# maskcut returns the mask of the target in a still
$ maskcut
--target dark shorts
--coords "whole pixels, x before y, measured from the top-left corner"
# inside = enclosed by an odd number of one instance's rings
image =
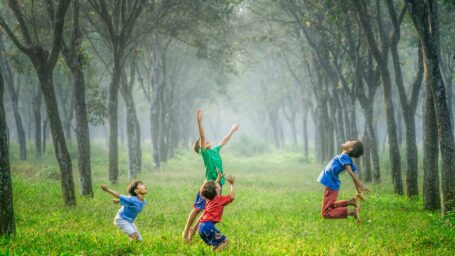
[[[202,222],[204,223],[200,223],[198,228],[198,232],[203,241],[208,245],[215,247],[227,239],[220,231],[216,229],[215,224],[211,222]]]
[[[194,204],[193,203],[194,208],[200,211],[203,211],[205,207],[206,203],[206,199],[200,195],[199,191],[196,196],[196,198]],[[221,184],[221,189],[220,194],[222,194],[222,186]]]

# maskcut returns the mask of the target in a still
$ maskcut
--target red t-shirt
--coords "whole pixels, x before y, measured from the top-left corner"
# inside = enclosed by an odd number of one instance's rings
[[[207,201],[203,214],[200,219],[200,222],[212,222],[216,223],[220,222],[222,217],[224,206],[232,202],[232,198],[228,195],[224,196],[216,195],[213,200],[207,200]]]

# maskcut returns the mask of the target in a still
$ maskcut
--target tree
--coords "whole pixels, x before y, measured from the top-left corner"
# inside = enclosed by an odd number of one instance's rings
[[[403,188],[401,176],[401,164],[399,147],[397,137],[397,131],[393,104],[392,99],[391,81],[390,74],[388,67],[388,55],[391,38],[386,37],[386,33],[383,29],[383,19],[379,0],[376,1],[376,8],[377,14],[376,18],[379,29],[379,37],[381,41],[381,48],[378,47],[378,43],[374,36],[371,23],[368,14],[366,2],[363,0],[353,0],[354,5],[363,31],[370,50],[377,64],[378,64],[383,86],[384,100],[384,105],[387,121],[387,128],[389,144],[389,153],[391,164],[391,171],[395,194],[403,195]],[[393,34],[390,36],[393,38]]]
[[[25,43],[21,42],[18,36],[11,29],[2,16],[0,16],[0,26],[4,29],[18,49],[29,57],[38,76],[40,83],[41,90],[43,93],[47,109],[56,157],[59,164],[61,175],[61,185],[65,204],[71,206],[76,205],[76,200],[74,190],[74,183],[72,173],[72,162],[67,147],[62,125],[59,114],[57,102],[53,85],[53,76],[52,72],[57,62],[61,48],[63,37],[64,18],[70,2],[69,0],[59,0],[58,5],[55,11],[50,0],[46,7],[53,32],[52,39],[52,47],[50,51],[43,46],[42,42],[47,40],[40,39],[37,33],[38,29],[33,22],[27,22],[20,4],[15,0],[9,0],[8,4],[19,24],[21,35]],[[33,36],[30,32],[30,26],[32,26]]]
[[[438,1],[420,0],[422,1],[412,0],[406,0],[406,6],[408,11],[412,18],[414,26],[419,36],[423,51],[423,62],[425,73],[425,81],[430,85],[428,93],[433,96],[438,132],[438,137],[442,160],[441,182],[442,190],[442,213],[445,214],[449,211],[455,209],[455,142],[453,133],[451,117],[446,96],[446,91],[440,68],[439,58],[440,54],[439,24],[438,11]],[[427,108],[432,106],[427,104]]]
[[[27,156],[27,152],[26,143],[25,133],[22,121],[22,118],[19,111],[18,104],[20,85],[15,86],[14,79],[14,75],[11,66],[4,55],[0,60],[0,67],[6,75],[6,79],[13,110],[16,125],[18,141],[19,145],[20,156],[20,160],[26,160]],[[0,32],[0,54],[6,55],[6,49],[4,45],[3,38],[3,32]]]
[[[0,236],[7,235],[11,235],[15,233],[15,225],[13,203],[12,185],[10,169],[9,158],[9,147],[7,133],[7,128],[3,100],[4,82],[2,72],[0,68]]]
[[[122,0],[113,2],[107,2],[103,0],[88,0],[89,3],[99,18],[106,28],[100,27],[98,22],[90,20],[91,23],[105,40],[109,42],[112,48],[113,60],[113,68],[111,82],[109,88],[108,114],[109,122],[109,158],[108,175],[111,183],[116,183],[118,178],[118,95],[122,73],[123,73],[124,65],[128,51],[127,47],[131,42],[131,38],[136,22],[144,7],[144,1],[137,0],[131,1]]]
[[[79,13],[80,5],[79,0],[73,0],[72,5],[72,27],[70,39],[68,46],[64,41],[64,47],[62,52],[66,63],[71,72],[74,82],[74,106],[76,118],[76,132],[78,148],[78,165],[80,180],[80,193],[85,196],[92,197],[93,195],[90,159],[90,141],[87,110],[86,108],[85,79],[83,68],[86,62],[84,54],[81,48],[82,38],[82,34],[80,30],[79,21],[80,11]]]

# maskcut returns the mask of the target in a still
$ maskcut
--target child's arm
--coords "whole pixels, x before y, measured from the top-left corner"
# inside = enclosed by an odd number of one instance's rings
[[[120,193],[117,192],[110,189],[109,189],[107,185],[101,185],[101,189],[104,190],[104,191],[109,193],[115,197],[118,198],[120,197]]]
[[[205,148],[205,133],[203,128],[202,125],[203,112],[200,108],[199,110],[198,108],[197,113],[198,129],[199,133],[200,143],[200,148],[203,149]]]
[[[223,139],[219,144],[222,146],[226,145],[230,139],[233,133],[239,129],[239,124],[234,124],[231,129],[226,135]]]
[[[227,177],[228,182],[231,184],[231,190],[229,195],[232,201],[233,200],[234,200],[236,196],[235,180],[233,176],[230,175],[228,176]]]
[[[369,191],[369,189],[365,186],[362,183],[357,176],[352,170],[351,166],[350,165],[346,165],[346,169],[352,178],[357,190],[357,194],[361,196],[361,192],[368,193]]]

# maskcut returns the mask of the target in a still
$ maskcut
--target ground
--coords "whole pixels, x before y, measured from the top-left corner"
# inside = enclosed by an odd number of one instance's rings
[[[383,181],[382,185],[369,185],[371,192],[362,205],[360,226],[352,219],[324,220],[320,217],[321,203],[324,188],[315,181],[323,165],[310,160],[306,162],[300,153],[272,152],[245,158],[228,151],[222,153],[226,173],[236,176],[237,199],[225,208],[222,222],[216,225],[232,242],[221,254],[228,255],[455,255],[455,235],[453,218],[442,220],[439,212],[423,211],[421,199],[411,200],[393,194],[386,163],[382,166]],[[193,153],[178,151],[177,156],[157,171],[150,168],[150,157],[144,153],[144,169],[139,177],[148,187],[147,204],[135,222],[144,239],[142,244],[130,243],[125,235],[114,226],[113,219],[118,209],[111,201],[112,197],[98,188],[102,184],[109,184],[107,178],[107,151],[100,146],[94,147],[92,157],[93,178],[95,194],[93,200],[78,196],[76,207],[64,207],[58,176],[58,167],[51,153],[41,160],[17,161],[13,147],[12,161],[14,204],[17,232],[13,238],[0,238],[0,254],[37,255],[116,255],[120,254],[167,255],[203,255],[212,254],[211,249],[203,243],[197,234],[189,245],[182,243],[181,234],[198,188],[203,182],[204,169],[201,157]],[[128,183],[126,172],[126,149],[120,155],[120,178],[118,183],[111,188],[125,194]],[[342,178],[341,199],[348,199],[356,194],[349,175],[345,174]],[[78,189],[77,161],[73,164],[77,193]],[[227,183],[223,189],[226,194],[230,189]]]

